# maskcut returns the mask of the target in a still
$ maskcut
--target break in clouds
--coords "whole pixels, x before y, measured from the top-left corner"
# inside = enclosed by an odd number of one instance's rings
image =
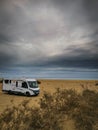
[[[41,67],[56,67],[65,68],[70,67],[70,68],[74,67],[92,69],[98,69],[98,0],[0,0],[0,68],[4,69],[6,67],[12,67],[27,66],[32,67],[36,66]]]

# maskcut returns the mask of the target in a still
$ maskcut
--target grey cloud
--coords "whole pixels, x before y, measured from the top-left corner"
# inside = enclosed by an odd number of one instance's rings
[[[90,21],[94,23],[94,24],[98,22],[98,0],[89,0],[91,1],[87,0],[82,1],[84,2],[84,4],[85,10]]]
[[[49,37],[53,36],[56,32],[57,31],[51,32],[50,32],[47,30],[45,30],[49,32],[42,32],[42,31],[45,27],[46,29],[49,25],[49,22],[46,18],[46,22],[44,19],[44,15],[42,15],[43,19],[44,20],[36,19],[38,18],[37,14],[38,16],[40,9],[44,8],[43,2],[48,3],[42,0],[41,3],[39,0],[37,1],[33,0],[33,1],[28,0],[24,5],[24,2],[22,1],[17,1],[15,4],[15,1],[10,1],[10,0],[7,2],[8,1],[4,1],[1,9],[0,10],[0,32],[4,34],[6,36],[11,37],[9,38],[13,40],[13,42],[20,41],[21,43],[21,39],[23,39],[28,42],[32,42],[34,40],[32,39],[37,39],[41,38],[46,39]],[[10,3],[14,3],[12,4],[10,6]],[[42,28],[44,28],[43,29],[39,29]],[[51,25],[52,27],[52,22]],[[7,5],[8,3],[8,7]],[[51,31],[53,31],[52,29]],[[54,29],[55,31],[55,28]]]
[[[91,32],[93,30],[94,32],[98,31],[98,12],[97,14],[98,10],[98,0],[59,0],[61,1],[57,0],[52,0],[54,1],[54,5],[60,10],[64,17],[64,19],[65,23],[68,19],[68,25],[70,30],[74,31],[76,27],[77,29],[77,27],[84,28],[89,28]],[[68,18],[67,16],[68,13]]]
[[[72,57],[67,57],[61,56],[63,57],[58,57],[60,58],[56,57],[50,61],[48,59],[48,61],[44,63],[44,64],[43,66],[43,62],[41,66],[58,67],[67,68],[75,68],[73,67],[77,68],[81,68],[92,69],[98,69],[98,58],[94,58],[93,60],[93,58],[89,58],[83,59],[83,57],[82,56]]]
[[[2,5],[0,2],[0,45],[5,43],[7,47],[6,48],[8,49],[2,48],[4,49],[0,54],[0,61],[2,66],[12,65],[29,66],[45,66],[74,67],[98,68],[98,55],[97,51],[98,47],[98,30],[97,25],[98,19],[97,15],[98,9],[98,4],[97,0],[90,0],[92,1],[86,0],[24,0],[26,1],[18,0],[19,1],[11,0],[2,0]],[[62,54],[58,54],[54,56],[46,55],[45,56],[44,51],[48,53],[48,47],[44,48],[48,44],[57,44],[52,42],[58,42],[60,38],[65,37],[65,41],[63,41],[63,45],[67,44],[67,48],[66,45],[62,50]],[[31,58],[28,62],[21,62],[20,59],[23,50],[24,56]],[[26,50],[27,45],[24,50],[23,49],[24,46],[29,43],[32,44],[32,51],[34,51],[34,53],[31,52],[31,50]],[[77,42],[73,39],[78,39],[81,43],[86,45],[86,48],[82,48],[79,43],[74,44],[73,46],[73,42]],[[80,34],[82,29],[83,29],[83,34],[78,38],[78,34]],[[90,43],[87,42],[89,41],[82,41],[86,38],[87,38],[89,39]],[[40,47],[34,47],[35,43],[36,44]],[[70,40],[70,43],[66,42],[66,41]],[[42,56],[38,58],[37,57],[38,55]],[[25,51],[27,51],[31,54],[29,54]],[[19,47],[16,46],[19,44]],[[68,44],[72,44],[68,46]],[[68,53],[65,52],[68,51]],[[53,12],[50,11],[52,10]],[[20,50],[18,49],[21,48]],[[32,60],[35,59],[37,60]]]
[[[7,67],[11,67],[15,64],[13,63],[16,62],[16,58],[17,60],[16,56],[8,54],[7,55],[4,51],[4,53],[0,52],[0,68],[5,67],[3,68]]]
[[[7,36],[4,34],[0,34],[0,44],[8,43],[11,42],[11,39]]]
[[[81,48],[81,45],[72,45],[68,47],[65,49],[64,50],[64,51],[69,50],[72,54],[77,53],[83,54],[87,53],[88,55],[88,51],[91,55],[93,50],[93,53],[97,55],[98,53],[97,48],[98,50],[98,45],[97,41],[92,41],[94,42],[90,41],[92,42],[87,43],[83,46]]]
[[[43,66],[58,67],[66,68],[67,67],[72,67],[70,68],[74,67],[81,68],[94,69],[94,68],[98,69],[98,53],[97,48],[98,50],[98,44],[94,43],[96,44],[92,43],[88,43],[89,47],[90,48],[82,48],[78,46],[70,46],[64,50],[62,54],[61,55],[57,55],[51,58],[45,59],[39,62],[38,65],[39,67],[40,65]],[[69,54],[64,53],[66,52],[66,50],[68,51],[69,49]],[[91,49],[92,50],[93,48],[94,52],[92,53]]]

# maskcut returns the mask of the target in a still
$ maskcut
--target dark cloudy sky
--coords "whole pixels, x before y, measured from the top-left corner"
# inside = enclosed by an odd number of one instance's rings
[[[60,69],[63,71],[68,68],[82,69],[83,70],[98,71],[98,0],[0,0],[0,73],[9,72],[9,74],[14,70],[19,71],[25,67],[25,71],[29,70],[30,72],[31,68],[37,67],[43,70],[45,69],[54,71]],[[47,70],[47,74],[50,72]]]

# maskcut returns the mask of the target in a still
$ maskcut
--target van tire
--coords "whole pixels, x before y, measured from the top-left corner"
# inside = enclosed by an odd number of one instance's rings
[[[28,92],[26,92],[26,96],[30,96],[30,93]]]
[[[11,96],[12,92],[13,91],[8,91],[8,95],[9,93]]]

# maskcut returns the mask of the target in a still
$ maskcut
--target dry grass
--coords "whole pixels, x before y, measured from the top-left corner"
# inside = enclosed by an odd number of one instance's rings
[[[44,92],[48,92],[52,94],[52,93],[56,91],[54,90],[58,88],[63,89],[71,89],[75,90],[79,93],[81,93],[84,89],[88,89],[87,88],[91,90],[98,91],[98,86],[95,85],[98,83],[98,81],[96,80],[39,80],[41,81],[40,88],[40,92],[39,96],[35,97],[31,97],[33,98],[29,97],[22,96],[12,95],[6,94],[1,91],[2,87],[2,83],[0,83],[0,114],[4,109],[5,108],[7,107],[5,106],[11,106],[11,102],[9,101],[13,100],[15,105],[17,105],[22,102],[22,101],[26,99],[30,99],[30,105],[38,106],[38,104],[40,97],[42,97]]]
[[[47,127],[51,125],[51,130],[61,130],[61,123],[63,127],[64,125],[64,130],[80,130],[78,129],[85,130],[97,130],[98,126],[97,125],[97,119],[96,117],[98,110],[97,111],[98,105],[97,101],[98,97],[98,86],[96,85],[98,81],[91,80],[93,81],[72,80],[71,81],[67,80],[39,80],[41,81],[41,85],[40,86],[41,92],[39,96],[37,97],[29,97],[5,94],[0,91],[0,109],[1,113],[6,107],[6,106],[10,106],[6,109],[5,113],[7,113],[8,121],[5,115],[3,117],[5,116],[4,120],[5,118],[9,123],[9,117],[12,116],[11,113],[16,113],[17,111],[21,113],[21,109],[23,114],[19,114],[17,118],[20,119],[27,113],[30,114],[31,108],[30,108],[32,105],[32,116],[35,112],[36,114],[35,118],[34,115],[32,118],[32,122],[36,121],[35,128],[33,123],[34,130],[35,129],[43,130],[42,125],[39,127],[41,128],[37,128],[39,121],[40,123],[40,124],[46,125],[46,119],[48,124],[45,128],[44,126],[44,130],[46,129],[50,130]],[[27,116],[31,121],[31,116],[26,115],[26,118],[24,118],[24,122],[26,120],[27,122]],[[30,100],[29,103],[24,101],[27,101],[27,99]],[[38,108],[37,109],[33,108],[33,106]],[[16,109],[20,107],[19,111]],[[16,123],[16,127],[18,127],[17,122]],[[22,126],[24,130],[24,127],[26,126]],[[25,114],[25,110],[27,110],[26,112]],[[28,126],[27,130],[28,130],[29,126]],[[7,123],[6,128],[8,125]],[[56,126],[53,125],[56,124]],[[51,123],[52,120],[52,125]],[[80,127],[83,126],[85,127]]]
[[[63,89],[71,89],[75,90],[80,93],[85,89],[87,89],[87,88],[91,90],[98,91],[98,86],[95,85],[98,83],[98,81],[96,80],[40,80],[41,82],[40,87],[40,91],[41,91],[39,96],[35,97],[27,97],[23,96],[11,95],[3,93],[2,94],[1,88],[2,90],[2,83],[0,83],[0,114],[4,109],[5,108],[7,107],[5,106],[11,106],[11,102],[9,101],[13,100],[15,105],[19,104],[20,103],[24,100],[26,99],[30,99],[31,101],[30,100],[30,105],[38,106],[38,104],[40,97],[42,97],[44,92],[48,92],[52,94],[52,93],[56,91],[54,90],[58,88]]]

